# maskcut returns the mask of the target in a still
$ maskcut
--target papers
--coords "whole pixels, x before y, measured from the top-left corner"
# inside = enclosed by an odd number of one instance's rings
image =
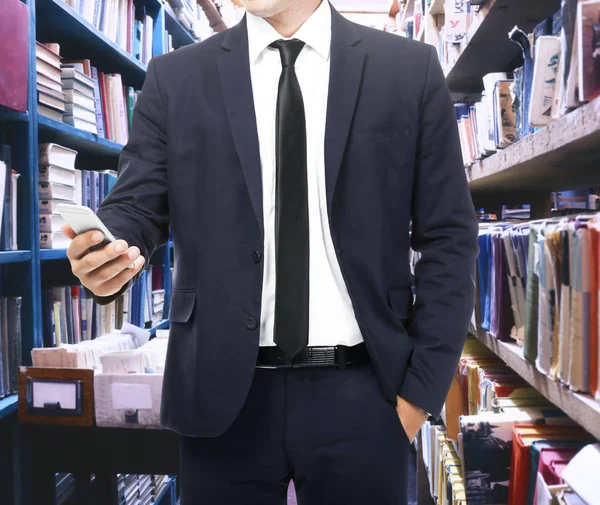
[[[598,468],[600,468],[600,442],[583,448],[570,462],[562,474],[564,480],[576,494],[580,496],[587,505],[600,505],[600,494],[598,491]]]
[[[129,323],[125,322],[121,328],[121,332],[133,335],[137,339],[138,347],[145,345],[149,340],[151,335],[149,331],[138,327]]]

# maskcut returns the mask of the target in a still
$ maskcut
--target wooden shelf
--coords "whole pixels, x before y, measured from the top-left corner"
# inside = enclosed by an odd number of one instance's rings
[[[444,14],[444,0],[432,0],[428,10],[429,14],[433,15],[437,15]]]
[[[63,0],[38,0],[36,4],[36,17],[44,19],[43,23],[37,22],[37,40],[44,42],[59,42],[61,50],[61,56],[66,59],[72,59],[89,58],[100,69],[121,74],[125,85],[141,89],[146,73],[146,66],[108,38],[99,30],[82,17]],[[159,9],[158,2],[154,8]]]
[[[476,337],[481,341],[519,375],[525,379],[528,383],[596,438],[600,440],[600,402],[595,401],[590,395],[574,393],[561,383],[555,382],[537,369],[535,365],[525,360],[523,356],[522,348],[515,343],[508,343],[499,341],[483,330],[479,330]]]
[[[54,142],[75,150],[84,156],[88,155],[96,157],[112,158],[114,160],[118,158],[123,147],[123,145],[76,128],[65,123],[58,121],[40,115],[38,116],[39,130],[39,137],[40,143],[45,142]]]
[[[7,397],[3,399],[0,399],[0,420],[9,415],[17,410],[18,397],[16,394]]]
[[[521,52],[519,46],[508,38],[508,33],[516,25],[527,33],[533,29],[541,20],[550,16],[560,8],[560,0],[489,0],[489,14],[477,25],[472,25],[468,32],[468,44],[454,66],[446,71],[448,85],[453,92],[480,92],[483,88],[482,77],[488,73],[514,69],[521,62],[518,58]]]
[[[467,169],[467,175],[471,192],[475,194],[521,191],[555,191],[600,185],[600,128],[600,97],[593,101],[554,121],[542,130],[475,164]]]
[[[31,251],[25,250],[19,250],[17,251],[0,251],[0,264],[14,263],[25,262],[30,261],[32,256]]]

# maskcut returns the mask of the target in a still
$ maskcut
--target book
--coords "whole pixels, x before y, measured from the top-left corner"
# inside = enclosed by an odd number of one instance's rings
[[[74,202],[75,198],[75,187],[61,184],[46,182],[38,182],[39,190],[39,195],[41,199],[48,200],[53,199],[64,200],[70,202]]]
[[[531,125],[535,127],[542,127],[552,122],[555,90],[557,80],[560,57],[560,41],[559,37],[549,36],[540,36],[537,41],[530,106],[529,120]]]
[[[60,214],[40,214],[39,219],[39,228],[41,232],[49,233],[54,232],[60,232],[61,226],[66,223],[63,218]]]
[[[77,120],[81,120],[96,126],[96,114],[95,110],[86,108],[76,104],[71,103],[67,103],[65,107],[65,115],[73,117]]]
[[[10,250],[14,251],[18,250],[18,217],[17,213],[18,207],[18,181],[20,174],[15,170],[11,170],[10,197]]]
[[[63,65],[61,72],[61,79],[63,82],[63,87],[66,89],[85,89],[84,93],[88,94],[93,92],[94,84],[92,78],[76,68],[65,66]],[[82,85],[77,87],[76,84]]]
[[[578,3],[577,19],[578,37],[577,43],[578,47],[578,67],[579,89],[579,101],[586,102],[591,100],[600,94],[600,0],[591,0]]]
[[[42,115],[49,118],[57,121],[62,122],[63,115],[64,111],[63,110],[46,105],[42,104],[38,104],[38,114]]]
[[[48,94],[42,91],[38,90],[38,104],[43,106],[50,110],[55,111],[51,114],[60,113],[64,113],[65,109],[65,100],[57,97],[52,94]]]
[[[510,91],[511,80],[500,80],[495,83],[494,90],[494,110],[495,130],[496,148],[505,148],[515,142],[516,131],[516,127],[514,109]]]
[[[3,0],[2,7],[0,11],[0,40],[2,40],[2,71],[0,71],[0,105],[8,107],[21,112],[27,112],[27,97],[29,68],[28,66],[29,30],[29,7],[18,0]]]
[[[85,94],[80,91],[72,89],[65,89],[64,92],[65,99],[68,103],[77,105],[85,108],[89,110],[95,110],[96,106],[95,99]]]
[[[94,84],[94,109],[96,113],[96,122],[98,134],[99,137],[105,137],[104,122],[104,112],[102,104],[101,88],[100,87],[99,76],[96,66],[91,68],[92,77]]]
[[[74,170],[75,166],[75,161],[78,153],[74,150],[65,147],[54,143],[45,143],[39,145],[38,152],[38,161],[40,165],[50,165],[59,168]]]
[[[68,114],[63,114],[63,122],[72,126],[79,129],[95,134],[97,134],[97,129],[95,121],[95,113],[93,118],[94,120],[93,122],[82,119]]]

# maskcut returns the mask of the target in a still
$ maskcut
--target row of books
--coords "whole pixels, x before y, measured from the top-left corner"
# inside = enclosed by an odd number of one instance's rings
[[[0,300],[0,398],[17,393],[18,383],[18,368],[21,364],[22,350],[21,317],[22,301],[22,297],[2,297]]]
[[[6,251],[13,250],[18,250],[18,216],[17,212],[18,198],[18,182],[20,175],[13,167],[12,150],[10,145],[0,143],[0,226],[1,230],[0,235],[0,250]]]
[[[103,33],[111,41],[143,63],[147,65],[152,56],[153,18],[147,14],[143,2],[138,2],[136,6],[133,0],[63,0],[88,22]]]
[[[571,503],[587,504],[578,479],[571,479],[564,485],[568,474],[565,469],[578,453],[595,440],[510,369],[478,340],[470,338],[466,343],[449,392],[445,407],[445,425],[428,422],[423,427],[422,448],[432,495],[436,497],[439,504],[466,505],[530,505],[547,503],[548,488],[563,483],[562,491],[575,495],[580,501]]]
[[[118,501],[119,505],[150,505],[156,500],[168,483],[168,477],[165,475],[145,475],[123,474],[118,474],[117,479]]]
[[[165,293],[163,286],[163,266],[149,265],[135,285],[110,304],[97,305],[82,286],[57,286],[42,291],[42,309],[43,339],[44,347],[58,347],[64,344],[74,344],[95,339],[120,329],[127,323],[143,328],[156,326],[163,320]]]
[[[39,205],[40,247],[44,249],[48,248],[63,249],[68,247],[70,240],[61,233],[60,228],[65,221],[57,211],[57,205],[62,202],[73,203],[86,206],[96,212],[116,182],[117,178],[117,173],[113,171],[90,171],[75,168],[77,152],[73,150],[54,143],[39,144],[39,165],[38,169],[39,183]]]
[[[474,104],[464,103],[455,105],[465,166],[469,166],[539,130],[561,116],[600,95],[600,0],[589,0],[575,5],[569,0],[554,16],[538,24],[533,33],[528,35],[515,27],[508,36],[522,47],[524,65],[514,70],[511,76],[503,72],[488,74],[483,78],[484,90],[480,101]],[[567,9],[576,10],[577,16],[568,16],[563,12]],[[573,19],[572,25],[563,27],[563,20]]]
[[[563,383],[573,391],[589,393],[600,402],[600,335],[598,311],[600,264],[600,216],[587,214],[525,223],[489,223],[480,225],[479,247],[480,253],[477,264],[477,295],[473,326],[482,328],[500,340],[515,341],[522,346],[525,358],[535,364],[539,371]]]
[[[61,61],[60,46],[55,43],[36,43],[36,75],[38,98],[38,112],[45,116],[124,145],[127,141],[133,117],[133,109],[140,93],[133,88],[124,86],[121,74],[99,72],[89,59]]]
[[[151,328],[158,325],[163,319],[165,296],[165,291],[162,287],[163,268],[159,265],[150,265],[141,275],[137,283],[120,297],[106,305],[97,305],[82,286],[57,286],[42,291],[42,318],[44,347],[57,347],[63,344],[74,344],[94,339],[121,329],[126,322],[142,328],[146,327]]]

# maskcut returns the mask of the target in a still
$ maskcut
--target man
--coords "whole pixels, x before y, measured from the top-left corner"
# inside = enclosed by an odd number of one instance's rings
[[[170,314],[171,327],[161,415],[165,426],[181,434],[181,505],[272,505],[284,503],[287,484],[294,479],[299,505],[406,505],[408,447],[428,414],[438,417],[462,348],[474,302],[473,269],[477,251],[477,226],[462,164],[453,106],[434,48],[353,24],[321,0],[246,0],[247,16],[237,26],[202,43],[152,59],[135,111],[130,139],[121,156],[118,181],[98,214],[119,241],[93,253],[87,250],[103,238],[92,232],[74,238],[68,252],[75,274],[102,304],[109,302],[129,287],[157,246],[167,240],[170,225],[175,245],[175,269]],[[410,244],[422,255],[415,272],[416,299],[413,304],[408,257]]]

